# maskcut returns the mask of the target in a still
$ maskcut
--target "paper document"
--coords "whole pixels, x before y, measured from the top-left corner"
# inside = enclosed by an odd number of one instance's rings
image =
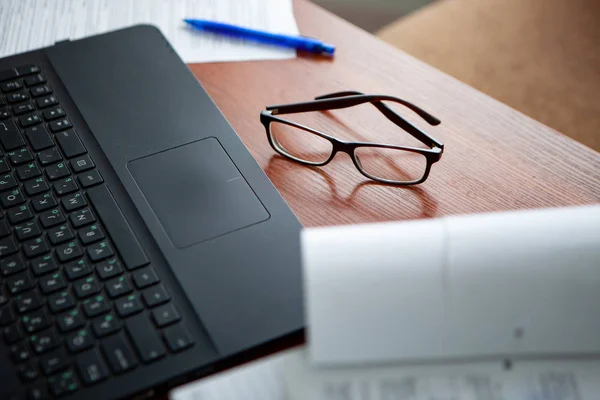
[[[359,363],[432,362],[468,360],[555,358],[600,354],[600,319],[595,317],[600,299],[600,205],[457,216],[405,222],[305,229],[301,235],[307,333],[311,362],[322,366]]]
[[[510,370],[505,370],[500,363],[471,363],[464,365],[441,365],[422,367],[388,367],[318,368],[310,366],[306,352],[291,353],[285,361],[285,378],[290,400],[505,400],[597,400],[600,396],[600,361],[578,361],[526,362],[520,363]]]
[[[285,362],[286,386],[291,400],[594,400],[600,399],[600,322],[595,318],[600,298],[600,205],[449,217],[433,220],[304,229],[301,235],[307,339],[307,348],[288,357]]]
[[[141,23],[154,24],[163,32],[185,63],[295,58],[295,50],[243,41],[192,30],[183,23],[183,17],[213,20],[277,33],[298,34],[291,0],[0,0],[0,57],[6,56],[52,45],[57,41],[68,39],[76,39]]]
[[[290,353],[296,350],[291,350],[261,359],[252,363],[228,370],[190,384],[185,385],[171,392],[170,400],[288,400],[284,383],[283,370],[283,361]]]

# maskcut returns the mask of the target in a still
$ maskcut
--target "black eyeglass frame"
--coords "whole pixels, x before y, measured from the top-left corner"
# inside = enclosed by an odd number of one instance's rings
[[[302,164],[314,166],[322,166],[328,164],[338,152],[343,152],[349,155],[355,166],[361,174],[372,180],[384,183],[398,185],[414,185],[424,182],[427,178],[430,172],[432,164],[440,160],[443,151],[444,145],[399,115],[381,101],[388,101],[398,103],[410,109],[431,125],[438,125],[441,121],[432,115],[413,104],[396,97],[384,95],[367,95],[353,91],[346,91],[333,93],[317,97],[313,101],[298,103],[269,106],[260,113],[260,119],[265,128],[270,145],[277,153]],[[370,102],[389,120],[430,148],[428,149],[371,142],[346,142],[325,133],[297,123],[277,117],[275,115],[317,111],[323,111],[350,107]],[[400,181],[384,179],[370,174],[364,170],[354,151],[360,147],[372,147],[401,150],[420,154],[424,156],[427,162],[423,176],[419,179],[411,181]],[[316,135],[329,141],[333,145],[329,158],[322,162],[313,162],[297,158],[281,147],[271,133],[270,125],[273,121],[289,125]]]

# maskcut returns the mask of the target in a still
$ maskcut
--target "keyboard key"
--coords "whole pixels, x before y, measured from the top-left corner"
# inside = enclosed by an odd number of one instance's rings
[[[26,240],[41,235],[41,231],[36,221],[32,221],[27,223],[20,225],[15,226],[15,232],[19,240]]]
[[[60,196],[71,193],[79,189],[78,185],[72,177],[67,177],[54,182],[53,186],[56,194]]]
[[[10,347],[11,357],[15,363],[20,363],[26,361],[30,359],[32,355],[28,347],[26,342],[23,342]]]
[[[23,149],[16,150],[8,153],[9,157],[9,159],[12,165],[19,165],[33,160],[33,156],[31,154],[27,149],[23,148]]]
[[[43,125],[38,125],[24,129],[24,133],[32,147],[35,151],[39,151],[53,146],[54,142],[50,136],[46,129]]]
[[[38,153],[38,158],[39,162],[43,165],[46,165],[54,163],[62,160],[62,157],[55,148],[51,148],[42,151]],[[55,178],[52,178],[49,176],[50,180]]]
[[[25,332],[30,333],[36,332],[46,328],[49,326],[51,321],[46,312],[45,309],[41,309],[22,317],[22,321]]]
[[[101,285],[95,277],[92,276],[87,278],[77,281],[73,283],[73,288],[77,297],[81,298],[85,298],[98,293],[101,289]]]
[[[53,107],[53,108],[43,111],[43,115],[46,120],[48,121],[56,119],[65,116],[65,114],[64,110],[60,107]]]
[[[40,222],[44,228],[48,228],[54,226],[63,222],[66,220],[63,214],[59,209],[56,208],[51,210],[46,211],[40,214]]]
[[[95,341],[91,334],[89,333],[88,329],[83,329],[69,335],[66,339],[66,343],[68,348],[71,353],[76,353],[87,349],[93,346]]]
[[[61,202],[66,211],[69,212],[85,206],[87,205],[87,202],[81,193],[77,191],[77,193],[72,194],[62,198]]]
[[[60,272],[53,273],[55,274],[48,275],[41,277],[39,281],[41,290],[44,294],[48,294],[56,291],[64,289],[67,285],[64,278]]]
[[[5,277],[21,271],[25,270],[26,266],[25,262],[23,260],[20,255],[16,254],[3,258],[0,262],[0,273]]]
[[[3,307],[0,307],[0,326],[5,326],[11,323],[15,320],[15,315],[10,305],[7,305]]]
[[[133,289],[127,277],[123,276],[111,280],[106,283],[106,289],[109,297],[114,298],[122,296],[131,292]]]
[[[7,214],[9,219],[12,224],[17,224],[28,220],[33,218],[33,214],[28,205],[26,204],[10,209]]]
[[[132,276],[134,283],[138,289],[141,289],[159,282],[159,280],[155,272],[152,267],[147,267],[134,272],[133,272]]]
[[[82,354],[78,356],[76,361],[77,369],[85,385],[93,385],[107,378],[108,376],[108,371],[106,366],[99,354],[97,350],[94,349]]]
[[[74,237],[73,231],[71,229],[68,224],[63,224],[50,229],[46,232],[50,241],[54,245],[56,245],[69,240],[73,239]]]
[[[84,188],[88,188],[90,187],[104,182],[103,178],[97,170],[93,170],[83,174],[79,174],[78,178],[81,184]]]
[[[16,69],[17,68],[11,68],[4,70],[0,70],[0,81],[8,80],[11,79],[19,77],[19,75]]]
[[[3,120],[8,118],[9,116],[10,118],[10,113],[7,108],[4,107],[0,107],[0,120]],[[0,98],[0,100],[0,105],[2,102]]]
[[[93,224],[78,230],[78,234],[81,242],[85,245],[92,243],[98,240],[104,239],[104,234],[100,228],[98,224]]]
[[[92,318],[107,312],[110,311],[111,307],[106,301],[103,296],[100,295],[95,297],[88,299],[83,302],[83,310],[88,318]]]
[[[60,261],[65,262],[72,260],[79,257],[83,255],[83,251],[75,239],[72,241],[56,247],[56,254]]]
[[[46,80],[42,75],[38,74],[33,76],[28,77],[23,80],[25,84],[27,87],[31,87],[46,82]]]
[[[71,169],[76,173],[79,173],[84,171],[95,167],[95,165],[88,155],[81,155],[74,159],[70,160]]]
[[[42,85],[36,86],[30,89],[31,96],[35,98],[36,97],[47,95],[52,93],[52,89],[47,85],[46,84]]]
[[[66,158],[70,158],[86,153],[87,151],[81,142],[78,136],[73,129],[68,129],[70,130],[63,131],[56,134],[56,139],[60,146]]]
[[[36,276],[39,276],[47,273],[52,272],[58,269],[58,267],[52,256],[48,254],[37,258],[31,261],[31,268],[33,272]]]
[[[34,113],[29,115],[19,117],[18,120],[20,125],[24,128],[41,123],[42,121],[41,117],[38,114]]]
[[[27,400],[46,400],[49,398],[47,393],[46,386],[45,384],[39,384],[34,386],[28,385],[27,394]]]
[[[54,95],[49,95],[51,96],[47,96],[36,99],[36,106],[41,109],[49,107],[58,104],[58,101]]]
[[[27,100],[29,97],[27,93],[23,91],[12,93],[11,93],[6,96],[6,100],[8,104],[12,104]]]
[[[65,269],[68,279],[73,280],[83,277],[90,274],[94,269],[83,259],[79,260],[71,263],[66,266]]]
[[[126,321],[126,328],[129,336],[142,360],[146,363],[154,361],[165,355],[165,350],[153,327],[145,314],[143,314],[133,317]]]
[[[68,118],[62,118],[60,119],[55,121],[49,122],[48,126],[51,132],[55,133],[72,127],[72,125]]]
[[[6,237],[8,238],[0,239],[0,256],[3,257],[14,253],[18,251],[17,245],[12,237]]]
[[[70,172],[66,164],[62,162],[52,165],[49,166],[45,168],[46,174],[50,180],[53,180],[62,178],[70,175]]]
[[[42,370],[45,375],[51,375],[65,369],[69,366],[69,361],[68,357],[66,353],[63,349],[55,350],[40,358],[40,363]]]
[[[88,189],[87,193],[89,198],[96,211],[98,216],[104,225],[119,252],[126,267],[131,270],[145,265],[149,262],[137,239],[134,235],[128,223],[125,219],[108,188],[104,185],[99,185]]]
[[[81,313],[78,309],[74,309],[70,311],[57,316],[57,323],[58,329],[62,332],[66,332],[81,328],[85,325],[85,320]]]
[[[71,213],[69,217],[72,224],[75,228],[78,228],[96,221],[95,217],[89,208],[84,208],[77,211]]]
[[[4,237],[10,235],[11,233],[10,227],[8,225],[5,219],[2,219],[1,214],[0,212],[0,237]]]
[[[115,317],[113,313],[108,314],[103,316],[96,319],[92,322],[92,327],[96,336],[99,338],[112,334],[119,331],[121,329],[122,325],[119,319]]]
[[[48,306],[51,312],[55,314],[72,308],[76,305],[73,296],[67,291],[61,291],[63,292],[56,293],[52,295],[47,298]]]
[[[3,174],[10,171],[10,168],[8,164],[4,159],[0,159],[0,174]]]
[[[16,168],[17,176],[18,176],[20,180],[28,180],[36,177],[41,175],[41,171],[40,170],[35,163],[28,163],[28,164],[20,166],[21,167]]]
[[[0,193],[0,204],[5,208],[16,206],[25,202],[26,201],[24,197],[19,189],[16,189],[11,191]]]
[[[4,122],[0,122],[0,142],[5,150],[9,151],[23,146],[26,144],[18,129],[14,122],[14,121],[9,120]]]
[[[7,81],[0,84],[0,90],[5,93],[12,92],[18,90],[22,88],[22,86],[20,82],[16,80],[12,80],[14,81]]]
[[[126,297],[115,300],[115,305],[117,313],[122,317],[126,317],[137,313],[142,311],[143,307],[139,301],[137,294],[133,294]]]
[[[142,291],[142,296],[145,302],[148,307],[154,307],[158,305],[162,304],[170,300],[170,296],[165,289],[162,284],[158,285],[149,288]]]
[[[7,344],[11,344],[15,343],[19,341],[23,338],[23,335],[20,330],[17,324],[13,324],[3,329],[3,336]]]
[[[39,294],[34,290],[16,296],[14,300],[15,307],[19,313],[24,314],[32,311],[42,306],[43,302]]]
[[[118,334],[106,339],[102,343],[102,350],[108,361],[111,369],[116,374],[120,374],[136,367],[137,365],[137,361],[130,346],[125,338],[122,334]]]
[[[25,291],[30,289],[35,285],[35,280],[30,276],[28,272],[23,272],[5,279],[6,286],[10,293],[14,295]]]
[[[58,204],[52,193],[44,193],[31,198],[31,203],[33,208],[38,212],[40,212],[54,207]]]
[[[25,382],[29,382],[34,380],[38,378],[39,374],[38,370],[36,365],[30,362],[26,362],[28,363],[22,364],[19,367],[19,375],[22,381]]]
[[[62,397],[67,395],[73,393],[79,389],[79,385],[75,379],[72,371],[69,370],[60,374],[49,378],[48,381],[50,387],[50,391],[52,395],[58,397]]]
[[[40,177],[38,178],[24,183],[25,192],[30,196],[45,192],[50,189],[44,177]]]
[[[34,64],[27,64],[29,65],[19,66],[21,67],[16,67],[15,70],[19,77],[21,77],[27,75],[35,74],[40,72],[40,70],[38,66]]]
[[[26,114],[35,110],[35,107],[29,102],[25,103],[23,103],[12,106],[12,110],[14,115],[17,116],[21,115]]]
[[[181,323],[167,328],[163,331],[164,337],[170,350],[173,352],[177,352],[185,349],[193,345],[194,342],[191,336],[185,327]]]
[[[25,255],[29,258],[33,258],[43,254],[49,251],[50,249],[48,245],[43,237],[39,237],[25,242],[23,244],[23,248]]]
[[[60,338],[57,334],[56,329],[51,328],[37,334],[37,335],[30,336],[30,341],[35,353],[38,354],[44,353],[57,347],[60,343]]]
[[[13,188],[17,186],[17,184],[14,178],[11,174],[7,174],[1,177],[0,178],[0,191],[8,190]]]
[[[96,265],[96,271],[102,280],[105,280],[111,278],[120,274],[123,272],[122,268],[119,262],[115,258],[111,258],[111,259],[103,261],[97,264]]]
[[[152,312],[152,317],[155,323],[159,327],[163,327],[171,324],[180,320],[181,316],[172,304],[168,304],[155,308]]]
[[[106,240],[105,240],[89,245],[87,248],[88,257],[89,257],[91,261],[95,262],[114,255],[112,248]]]

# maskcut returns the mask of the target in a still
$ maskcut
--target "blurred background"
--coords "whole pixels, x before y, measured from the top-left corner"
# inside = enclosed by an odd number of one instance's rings
[[[360,27],[372,33],[374,33],[384,26],[394,21],[398,18],[406,15],[435,0],[314,0],[315,3]]]
[[[600,151],[600,56],[600,0],[311,0],[323,7],[406,52],[500,101],[588,146]]]

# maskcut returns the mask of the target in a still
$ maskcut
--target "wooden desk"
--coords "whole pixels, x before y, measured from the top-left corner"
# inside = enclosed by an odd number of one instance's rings
[[[434,217],[451,214],[595,203],[600,203],[600,154],[492,99],[402,52],[305,0],[295,0],[295,13],[301,34],[317,37],[337,46],[335,60],[303,55],[293,60],[203,64],[191,65],[192,69],[275,185],[305,226],[315,226]],[[349,158],[340,154],[324,168],[311,168],[277,157],[267,141],[265,131],[259,120],[259,112],[267,105],[309,100],[318,95],[341,90],[359,90],[366,93],[395,95],[415,103],[441,119],[442,125],[430,127],[407,110],[397,110],[444,143],[445,151],[441,161],[435,164],[427,181],[415,188],[402,188],[373,184],[356,171]],[[326,113],[311,113],[302,121],[342,138],[387,140],[400,144],[412,144],[410,136],[395,129],[370,105]]]

